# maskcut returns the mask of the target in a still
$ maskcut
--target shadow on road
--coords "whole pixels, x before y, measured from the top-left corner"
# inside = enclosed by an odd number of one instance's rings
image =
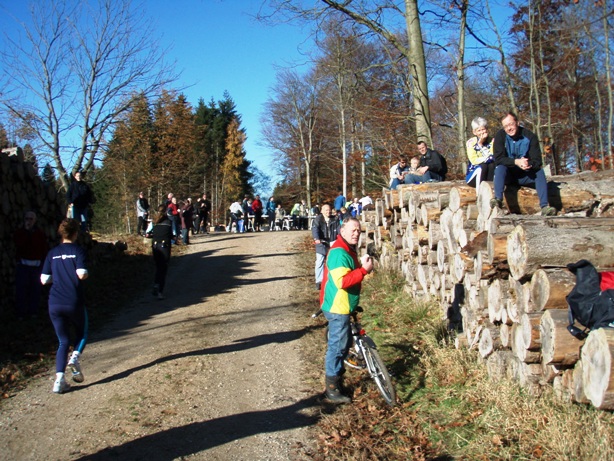
[[[168,273],[167,284],[164,291],[167,299],[162,301],[156,299],[149,293],[150,287],[128,312],[123,313],[121,326],[111,325],[94,335],[89,341],[91,343],[120,337],[126,334],[149,318],[162,313],[205,302],[209,298],[238,289],[245,285],[263,284],[263,293],[268,290],[266,283],[298,278],[294,276],[276,276],[256,278],[246,278],[250,274],[259,269],[266,276],[266,271],[254,267],[272,256],[288,258],[288,267],[292,266],[295,252],[252,254],[222,254],[232,253],[233,243],[239,239],[252,238],[256,235],[249,234],[231,237],[224,235],[193,239],[191,246],[192,253],[173,257]],[[213,244],[217,245],[215,249],[207,249]],[[281,307],[279,303],[272,308]],[[224,246],[219,246],[220,242],[224,242]]]
[[[106,448],[96,453],[78,458],[83,461],[96,460],[122,459],[129,460],[172,460],[191,455],[237,440],[263,433],[278,432],[291,429],[310,426],[318,422],[317,412],[305,411],[320,404],[321,395],[315,395],[288,406],[275,409],[242,413],[190,424],[185,426],[169,429],[134,440],[118,446]]]
[[[252,337],[236,340],[233,343],[221,346],[217,346],[186,352],[161,357],[142,365],[121,372],[116,374],[88,384],[80,386],[75,386],[75,390],[82,389],[112,382],[116,380],[123,379],[137,372],[157,365],[166,362],[188,357],[205,355],[224,354],[242,351],[268,344],[279,343],[277,344],[291,342],[299,339],[312,330],[320,328],[317,326],[309,326],[298,330],[259,335]]]

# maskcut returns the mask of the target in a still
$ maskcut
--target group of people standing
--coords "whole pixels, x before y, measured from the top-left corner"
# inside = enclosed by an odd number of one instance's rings
[[[536,135],[519,124],[517,114],[508,111],[500,120],[502,126],[493,137],[489,134],[488,121],[481,117],[474,118],[471,123],[473,135],[466,143],[468,166],[465,180],[468,185],[478,188],[482,181],[494,181],[494,197],[490,204],[492,208],[502,208],[505,185],[530,186],[536,189],[542,216],[551,216],[556,214],[556,209],[550,206],[548,201],[547,182],[543,168],[541,149]],[[419,142],[418,147],[421,156],[412,158],[409,166],[406,157],[401,156],[398,163],[390,168],[390,188],[395,189],[400,183],[412,184],[435,181],[444,181],[446,172],[445,159],[438,152],[427,148],[425,142]]]

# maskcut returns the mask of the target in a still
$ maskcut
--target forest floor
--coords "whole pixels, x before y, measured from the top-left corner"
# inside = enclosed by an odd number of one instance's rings
[[[302,343],[312,327],[296,293],[301,278],[310,279],[314,276],[295,262],[306,233],[295,231],[242,234],[223,234],[197,235],[181,256],[172,259],[164,300],[155,299],[147,286],[124,312],[90,338],[81,360],[85,381],[62,395],[52,394],[53,370],[31,381],[26,388],[3,402],[0,420],[0,458],[15,460],[105,460],[109,459],[152,460],[192,459],[197,460],[309,460],[314,449],[311,429],[320,418],[322,401],[321,390],[303,378]]]

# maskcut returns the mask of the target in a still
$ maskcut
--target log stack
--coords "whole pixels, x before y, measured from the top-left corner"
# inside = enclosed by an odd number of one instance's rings
[[[591,332],[585,341],[579,341],[567,331],[568,321],[566,296],[575,285],[575,276],[566,269],[567,264],[588,258],[598,270],[614,270],[614,171],[551,178],[548,186],[550,203],[560,211],[557,217],[541,217],[535,190],[525,189],[506,191],[506,208],[523,214],[508,213],[489,207],[493,194],[492,183],[483,182],[478,193],[463,182],[447,182],[400,186],[394,191],[385,190],[378,211],[365,212],[363,218],[370,228],[360,243],[375,246],[380,266],[401,272],[407,282],[407,292],[413,297],[438,301],[444,317],[452,304],[459,305],[462,316],[462,330],[456,344],[476,350],[492,376],[513,378],[532,393],[539,394],[545,385],[553,385],[562,398],[575,402],[590,403],[600,409],[614,410],[614,329],[602,329]],[[387,210],[387,216],[372,216],[383,208]]]
[[[14,286],[15,250],[13,244],[13,234],[16,229],[23,224],[23,216],[25,211],[32,210],[37,214],[37,224],[49,238],[50,243],[55,242],[57,235],[57,226],[64,215],[61,197],[56,191],[53,184],[47,184],[42,181],[34,164],[24,160],[22,149],[15,148],[3,150],[0,154],[0,238],[3,250],[0,254],[0,309],[4,310],[12,308],[14,301]]]

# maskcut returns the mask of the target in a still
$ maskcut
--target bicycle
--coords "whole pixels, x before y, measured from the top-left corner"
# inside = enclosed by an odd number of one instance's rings
[[[350,314],[350,325],[353,342],[353,346],[344,363],[353,369],[367,369],[370,376],[375,382],[380,393],[388,405],[392,406],[396,406],[396,392],[386,366],[378,353],[376,344],[373,340],[362,327],[357,317],[357,312],[363,312],[362,307],[358,306],[356,310]],[[323,311],[319,310],[312,315],[312,319],[318,317]],[[362,358],[364,366],[360,364]],[[357,361],[351,361],[354,357]]]

